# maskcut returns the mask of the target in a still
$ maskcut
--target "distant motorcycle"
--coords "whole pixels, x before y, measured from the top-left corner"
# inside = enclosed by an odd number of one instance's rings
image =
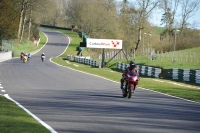
[[[138,85],[139,78],[136,72],[129,72],[128,74],[127,72],[126,81],[126,86],[125,87],[127,87],[127,91],[126,92],[125,88],[122,88],[122,93],[123,97],[126,97],[131,98],[132,94],[135,90],[137,83]]]
[[[42,63],[45,59],[45,56],[41,56]]]

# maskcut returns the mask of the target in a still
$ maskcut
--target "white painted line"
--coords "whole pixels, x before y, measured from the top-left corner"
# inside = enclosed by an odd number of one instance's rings
[[[72,64],[68,61],[65,61],[69,64]]]
[[[74,64],[73,65],[77,67],[79,66],[75,64]]]
[[[5,90],[0,90],[3,92],[5,92]]]
[[[154,81],[163,82],[165,82],[160,80],[155,79],[153,79]]]
[[[1,85],[0,88],[3,88]]]
[[[179,86],[188,87],[189,88],[200,89],[200,88],[193,86],[185,85],[173,82],[168,82],[166,83],[173,84]],[[155,81],[160,82],[165,82],[157,79],[156,79],[152,79]]]
[[[200,102],[198,102],[186,99],[174,96],[160,92],[148,89],[139,87],[139,88],[143,89],[154,92],[164,95],[171,97],[172,97],[183,100],[191,102],[200,104]]]
[[[54,129],[40,119],[36,116],[33,114],[19,103],[18,102],[14,100],[10,97],[9,96],[8,94],[4,94],[5,97],[13,102],[25,111],[30,115],[36,120],[49,130],[52,132],[50,133],[57,133]]]
[[[72,70],[86,74],[98,77],[104,79],[108,80],[112,82],[120,84],[119,83],[119,82],[114,81],[107,78],[102,77],[97,75],[92,74],[81,71],[75,69],[65,66],[58,64],[50,60],[51,62],[61,67],[64,67]]]

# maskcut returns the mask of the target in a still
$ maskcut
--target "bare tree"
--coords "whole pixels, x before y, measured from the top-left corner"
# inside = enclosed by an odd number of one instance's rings
[[[21,10],[20,19],[18,33],[18,38],[20,39],[21,38],[21,34],[23,25],[23,22],[25,14],[27,2],[27,0],[22,0],[21,3],[22,7],[21,5]]]
[[[131,22],[134,22],[134,31],[135,29],[137,30],[136,35],[137,35],[136,42],[135,50],[137,50],[141,40],[141,33],[144,28],[144,25],[145,23],[148,19],[152,11],[153,10],[159,5],[160,1],[161,0],[133,0],[135,1],[131,1],[133,5],[129,10],[128,8],[130,15],[129,13],[129,18],[132,19]],[[128,3],[128,0],[124,0],[124,3]]]
[[[23,19],[22,26],[20,37],[20,42],[19,40],[20,44],[23,38],[25,26],[27,18],[26,14],[27,15],[28,4],[27,0],[23,6],[24,6],[23,17],[22,15]]]
[[[82,20],[81,15],[81,11],[83,14],[83,9],[85,5],[83,1],[78,0],[74,1],[75,0],[70,0],[70,1],[66,3],[65,11],[65,15],[67,19],[71,24],[72,25],[80,26],[79,28],[81,28],[81,21],[82,21],[81,18]]]
[[[98,38],[102,37],[106,37],[105,34],[107,34],[111,35],[111,30],[113,30],[113,25],[115,24],[116,12],[115,4],[113,0],[100,0],[102,1],[96,0],[84,0],[86,1],[79,0],[73,1],[75,0],[70,0],[72,1],[69,1],[67,6],[65,12],[66,17],[71,24],[77,26],[80,31],[82,31],[86,32],[89,36]]]
[[[167,0],[163,0],[161,3],[161,9],[163,9],[164,13],[162,14],[161,25],[164,24],[165,24],[166,29],[165,30],[161,35],[161,38],[168,37],[169,39],[169,43],[171,43],[171,39],[173,35],[173,29],[175,22],[175,16],[177,12],[177,10],[179,3],[180,0],[172,0],[174,1]]]
[[[174,1],[167,0],[163,0],[161,4],[161,9],[163,9],[164,13],[162,16],[161,23],[162,21],[161,25],[164,24],[166,28],[160,36],[163,41],[163,38],[168,38],[169,45],[170,44],[171,44],[173,40],[172,40],[174,37],[174,29],[177,28],[177,24],[180,31],[180,35],[182,31],[182,30],[188,27],[189,23],[188,21],[196,12],[199,8],[200,1],[198,0],[172,0]],[[181,10],[181,12],[179,14],[178,11],[178,6]],[[179,22],[177,21],[180,20]]]
[[[21,11],[19,27],[18,32],[18,36],[20,43],[23,39],[24,35],[27,35],[27,38],[30,39],[31,37],[31,32],[33,35],[33,31],[32,33],[31,30],[36,31],[36,30],[32,28],[38,28],[40,22],[36,22],[35,20],[41,16],[40,14],[42,7],[45,7],[46,3],[51,2],[50,0],[42,0],[44,1],[36,0],[19,0],[19,1],[21,4]],[[38,31],[37,35],[34,33],[35,38],[39,38],[37,37],[36,36],[39,36],[39,32]],[[37,27],[35,26],[32,27],[33,22],[34,23],[38,26]],[[24,30],[27,29],[29,30]]]
[[[121,33],[120,36],[121,39],[123,39],[123,49],[129,49],[133,47],[132,45],[135,40],[137,40],[136,36],[135,35],[137,32],[136,28],[138,27],[136,27],[137,21],[137,12],[134,8],[134,7],[130,5],[130,3],[126,0],[125,0],[121,3],[120,3],[118,8],[120,8],[120,12],[118,18],[119,23],[120,27],[119,26],[118,32]]]
[[[181,17],[180,28],[181,30],[187,27],[188,23],[188,21],[196,12],[199,8],[200,2],[199,0],[182,0],[181,2],[180,0],[181,6]]]
[[[32,22],[32,12],[33,8],[32,1],[30,1],[31,2],[30,5],[29,9],[30,8],[29,20],[28,33],[28,39],[30,39],[31,34],[30,36],[31,32],[31,28]]]

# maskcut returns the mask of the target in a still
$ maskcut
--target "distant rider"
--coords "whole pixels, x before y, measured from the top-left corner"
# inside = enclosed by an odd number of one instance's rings
[[[29,52],[28,54],[28,58],[30,59],[31,58],[31,54]]]
[[[128,66],[124,71],[122,75],[121,83],[121,87],[120,85],[121,89],[123,89],[124,83],[126,80],[127,76],[128,73],[131,72],[135,72],[139,79],[139,73],[134,62],[132,60],[129,64],[129,68]],[[126,81],[125,89],[126,92],[127,90],[127,83]]]
[[[43,53],[42,52],[41,57],[46,55]]]
[[[45,58],[45,54],[43,52],[41,55],[41,60],[43,61]]]

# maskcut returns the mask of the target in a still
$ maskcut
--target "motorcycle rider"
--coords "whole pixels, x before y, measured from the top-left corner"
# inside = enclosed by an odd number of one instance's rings
[[[43,55],[44,57],[45,55],[43,52],[41,55],[41,59]]]
[[[139,80],[139,73],[134,62],[132,61],[130,61],[129,66],[130,67],[127,67],[124,71],[122,75],[121,82],[121,89],[123,89],[124,83],[124,81],[126,81],[127,73],[132,72],[134,73],[135,72],[138,77]],[[127,84],[128,86],[127,82],[126,82],[125,86],[125,90],[127,93]]]
[[[25,52],[21,52],[20,56],[21,60],[22,60],[25,54],[23,53]]]
[[[31,58],[31,54],[29,52],[27,56],[28,56],[28,60],[29,59]]]
[[[44,52],[43,54],[42,52],[41,56],[45,56]]]

